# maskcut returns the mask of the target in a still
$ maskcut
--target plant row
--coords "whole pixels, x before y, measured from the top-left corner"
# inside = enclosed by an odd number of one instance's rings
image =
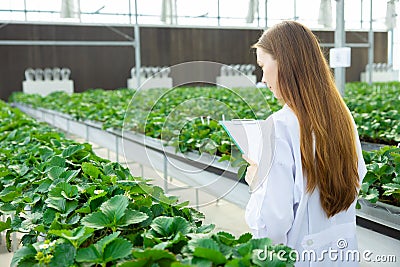
[[[169,90],[163,89],[156,89],[136,91],[125,89],[107,91],[99,89],[68,95],[64,93],[55,93],[45,97],[34,95],[14,94],[11,100],[49,109],[56,110],[70,115],[77,119],[95,120],[102,122],[104,128],[112,127],[142,133],[152,137],[164,140],[166,144],[174,146],[181,152],[194,151],[205,152],[221,156],[221,160],[232,159],[233,165],[239,167],[239,179],[244,176],[247,165],[241,158],[231,140],[218,123],[220,119],[245,118],[263,119],[281,107],[268,90],[252,88],[240,89],[230,89],[215,87],[180,87]],[[346,95],[345,100],[355,119],[362,140],[392,144],[396,144],[400,139],[400,120],[399,116],[400,104],[398,94],[400,83],[376,83],[371,86],[365,83],[346,83]],[[388,178],[375,180],[361,191],[362,196],[373,201],[377,200],[367,191],[371,188],[376,188],[380,199],[398,205],[395,194],[387,199],[386,190],[383,185],[393,182]],[[371,168],[370,173],[376,172],[376,168]]]
[[[149,136],[165,140],[183,152],[190,150],[199,150],[205,143],[209,144],[206,150],[223,155],[230,153],[228,147],[232,144],[218,124],[207,127],[211,121],[217,122],[223,118],[227,119],[236,118],[249,118],[264,119],[281,106],[267,89],[248,88],[242,89],[230,89],[215,87],[180,87],[172,89],[156,89],[135,91],[127,89],[111,90],[91,89],[84,92],[70,95],[63,93],[55,93],[45,97],[37,95],[25,95],[21,93],[14,93],[10,100],[58,111],[70,115],[79,120],[93,120],[102,122],[104,128],[116,128],[144,133]],[[360,82],[346,83],[345,100],[356,122],[361,139],[365,141],[395,145],[400,141],[400,99],[398,95],[400,88],[400,82],[380,83],[369,84]],[[199,131],[186,130],[199,128]]]
[[[374,83],[371,85],[362,82],[346,83],[345,98],[346,103],[351,111],[357,125],[359,134],[362,140],[377,143],[383,143],[393,145],[397,145],[400,141],[400,98],[399,94],[400,90],[400,82],[388,82]]]
[[[76,142],[68,139],[45,124],[38,123],[18,110],[10,108],[6,103],[0,101],[0,194],[0,214],[8,218],[0,223],[0,232],[5,232],[7,247],[11,247],[11,237],[13,233],[20,233],[22,246],[15,253],[10,266],[189,266],[287,266],[292,266],[293,262],[288,258],[283,261],[278,259],[276,251],[285,250],[289,256],[290,247],[271,244],[271,239],[252,239],[251,234],[247,233],[237,238],[226,232],[213,232],[214,225],[202,225],[203,214],[189,207],[187,203],[179,203],[177,197],[165,195],[161,188],[150,184],[148,180],[138,177],[133,177],[128,170],[119,164],[96,156],[89,144]],[[266,259],[257,257],[260,251],[267,249],[271,254]]]

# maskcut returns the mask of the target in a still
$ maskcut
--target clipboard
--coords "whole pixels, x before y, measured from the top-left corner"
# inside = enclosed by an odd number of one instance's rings
[[[238,148],[240,152],[256,163],[260,162],[263,145],[264,140],[263,135],[268,135],[271,129],[270,125],[272,120],[265,120],[243,119],[235,119],[230,121],[219,121],[219,123],[224,129]]]

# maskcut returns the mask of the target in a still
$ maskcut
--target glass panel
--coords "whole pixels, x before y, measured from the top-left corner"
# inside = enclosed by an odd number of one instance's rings
[[[268,3],[268,25],[271,26],[284,20],[293,20],[294,16],[294,0],[269,0]]]
[[[90,23],[109,24],[129,24],[129,16],[127,15],[122,15],[102,14],[81,14],[81,22],[86,23]]]
[[[361,18],[361,13],[365,14],[365,10],[363,6],[362,7],[362,2],[369,2],[369,0],[354,0],[352,1],[344,1],[344,6],[345,12],[344,10],[345,24],[345,28],[348,29],[359,29],[362,27]],[[363,26],[364,26],[368,23],[363,22]],[[336,5],[334,5],[335,10],[336,9]]]
[[[297,0],[296,7],[296,15],[299,22],[302,23],[308,27],[313,29],[318,28],[325,28],[325,26],[321,24],[320,25],[318,21],[320,10],[320,6],[321,0]],[[332,11],[334,7],[334,1],[331,1],[332,7]],[[334,24],[334,22],[332,18],[332,27]]]
[[[177,24],[182,25],[195,25],[245,27],[266,27],[265,14],[267,8],[268,26],[272,26],[280,21],[296,19],[313,29],[320,29],[325,27],[318,23],[319,10],[321,0],[259,0],[256,9],[253,22],[247,24],[246,19],[249,7],[249,0],[174,0],[170,1],[177,4]],[[82,22],[97,23],[135,23],[135,2],[137,2],[139,24],[163,24],[161,17],[163,0],[79,0],[75,0],[76,5],[80,1]],[[0,0],[0,20],[25,20],[25,14],[28,20],[37,21],[62,21],[79,22],[79,18],[60,18],[62,0]],[[369,29],[370,0],[354,0],[345,2],[345,23],[346,29]],[[378,0],[373,0],[373,29],[385,30],[386,1]],[[332,10],[332,28],[335,28],[336,1],[331,0]],[[27,15],[24,11],[24,1],[26,1]]]
[[[1,1],[0,2],[0,9],[3,10],[7,10],[14,9],[23,10],[24,8],[24,0],[3,0]]]
[[[245,26],[246,24],[246,19],[249,6],[249,1],[247,0],[236,0],[233,5],[233,1],[229,0],[220,0],[220,7],[221,25],[228,26]]]
[[[14,12],[6,11],[0,11],[0,21],[7,21],[5,22],[14,21],[24,21],[25,19],[25,15],[23,11],[12,11]]]
[[[218,1],[214,0],[205,0],[201,1],[195,0],[178,0],[177,2],[178,24],[185,25],[209,25],[216,26],[218,23]]]
[[[162,0],[152,0],[150,5],[148,0],[136,0],[137,1],[138,17],[138,23],[143,24],[159,24],[163,23],[161,20],[161,18]],[[135,0],[131,0],[132,23],[135,23]]]
[[[373,13],[372,15],[373,19],[373,28],[376,29],[386,29],[385,23],[386,11],[386,1],[378,1],[374,0],[372,1]],[[370,27],[370,0],[363,0],[363,28],[365,29],[369,29]]]
[[[12,20],[16,21],[25,20],[24,5],[24,0],[4,0],[0,1],[0,20],[8,20],[6,21]]]
[[[61,8],[61,0],[26,0],[26,4],[27,10],[34,10],[47,11],[51,11],[60,12]]]

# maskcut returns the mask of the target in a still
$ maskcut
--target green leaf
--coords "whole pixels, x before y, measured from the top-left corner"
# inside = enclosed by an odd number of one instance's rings
[[[245,243],[252,239],[252,234],[250,233],[245,233],[241,235],[237,241],[239,243]]]
[[[161,236],[164,237],[171,237],[175,236],[178,232],[182,233],[183,235],[187,234],[190,230],[189,223],[187,220],[182,217],[177,216],[175,217],[169,217],[161,216],[156,218],[155,218],[150,226],[153,230]]]
[[[235,250],[237,254],[243,257],[249,254],[251,254],[252,250],[252,246],[248,241],[247,243],[243,243],[235,247]]]
[[[389,184],[382,185],[382,188],[386,191],[383,194],[383,195],[388,196],[395,194],[399,194],[400,197],[400,184],[391,183],[387,183]]]
[[[101,263],[102,261],[102,256],[95,247],[94,245],[90,245],[89,247],[80,249],[77,251],[75,259],[78,262],[84,262]]]
[[[84,217],[81,222],[85,226],[96,229],[101,229],[106,227],[110,227],[112,224],[112,222],[110,220],[104,213],[100,212],[94,212]]]
[[[196,247],[193,253],[193,257],[194,256],[202,258],[207,259],[213,262],[214,264],[219,265],[226,263],[226,261],[227,261],[225,257],[220,251],[212,249],[201,247]]]
[[[206,225],[202,225],[196,229],[196,233],[202,233],[204,234],[212,232],[215,229],[215,225],[213,224],[210,224]]]
[[[77,186],[68,184],[69,183],[63,182],[59,182],[57,185],[50,190],[49,195],[50,198],[64,198],[68,200],[73,200],[77,198],[79,193],[78,190]]]
[[[111,242],[105,247],[103,255],[104,262],[108,262],[126,257],[131,254],[133,246],[130,242],[126,240],[121,238],[117,238]]]
[[[2,203],[4,204],[0,204],[0,212],[6,214],[11,214],[15,212],[16,208],[13,204],[9,203]]]
[[[219,251],[219,247],[217,242],[210,238],[200,238],[198,239],[193,239],[188,242],[188,248],[192,251],[199,247],[204,248],[210,249],[212,250]]]
[[[222,243],[227,245],[230,246],[235,243],[235,238],[232,234],[225,232],[219,232],[216,234],[219,239]]]
[[[51,166],[56,166],[64,168],[66,167],[66,162],[65,158],[58,156],[54,156],[50,159],[49,164]]]
[[[83,145],[70,145],[69,147],[65,149],[62,153],[62,157],[67,158],[71,157],[73,155],[79,151],[83,150],[86,147]]]
[[[71,242],[71,243],[75,248],[79,248],[81,244],[87,240],[87,239],[93,235],[94,231],[94,229],[82,226],[80,226],[80,227],[69,230],[65,229],[61,230],[50,230],[49,233],[65,239]]]
[[[101,173],[100,169],[93,165],[92,163],[84,162],[83,164],[82,162],[82,167],[83,173],[84,173],[89,176],[97,179],[100,173]]]
[[[43,161],[47,161],[52,155],[53,157],[54,151],[48,147],[44,146],[43,146],[41,147],[40,147],[38,151],[39,151],[39,154],[42,160]]]
[[[53,257],[49,265],[51,267],[67,266],[71,266],[75,263],[76,249],[71,244],[67,243],[63,243],[61,244],[56,244],[55,249],[54,247]]]
[[[133,256],[137,259],[150,259],[154,262],[156,262],[160,260],[165,260],[176,261],[176,259],[175,255],[170,252],[165,250],[161,250],[150,248],[143,251],[135,250],[132,252]]]
[[[58,177],[68,183],[70,182],[79,174],[80,170],[68,170],[64,172],[59,176],[61,177]]]
[[[125,212],[127,208],[129,201],[127,197],[122,195],[116,195],[101,205],[100,210],[108,217],[110,221],[115,221],[115,222],[121,219]]]
[[[13,256],[10,266],[11,267],[17,267],[20,261],[27,258],[34,257],[36,254],[37,253],[35,248],[31,245],[27,245],[29,246],[24,246],[16,251]]]
[[[254,239],[250,240],[250,244],[251,244],[253,249],[264,249],[264,248],[269,246],[272,245],[272,240],[268,238],[262,238],[258,239]]]
[[[2,232],[7,229],[10,229],[11,227],[11,219],[9,216],[5,222],[4,221],[0,221],[0,232]]]
[[[99,253],[102,254],[104,253],[104,250],[108,244],[115,240],[119,236],[120,232],[117,231],[109,235],[104,237],[100,240],[94,245]]]
[[[91,209],[88,203],[85,203],[82,207],[76,210],[75,212],[80,213],[88,214],[91,213]]]
[[[51,223],[55,220],[57,211],[51,208],[47,208],[43,214],[43,224],[47,225],[51,225]]]
[[[68,201],[64,198],[60,198],[56,197],[58,198],[48,198],[45,202],[47,203],[49,208],[51,208],[55,209],[64,215],[68,215],[70,213],[75,210],[78,205],[78,201],[74,200],[72,201]]]
[[[245,165],[241,165],[238,170],[238,177],[239,179],[243,179],[245,177],[247,170],[248,165],[244,164]]]
[[[368,192],[369,193],[362,197],[365,199],[371,202],[372,203],[376,203],[376,202],[379,198],[379,191],[375,188],[369,188]]]
[[[148,215],[142,212],[135,210],[127,209],[125,212],[125,214],[117,223],[118,226],[128,226],[128,225],[140,223],[148,219],[149,217]]]
[[[218,162],[229,161],[230,161],[231,157],[230,155],[225,155],[221,157],[218,161]]]
[[[51,168],[48,174],[49,176],[53,181],[60,178],[60,176],[65,170],[65,168],[57,166],[55,166]]]
[[[36,190],[39,193],[47,193],[49,188],[53,182],[51,179],[43,179],[43,180],[38,181],[39,185]]]
[[[14,186],[9,186],[5,188],[0,192],[0,199],[5,202],[10,202],[14,200],[16,198],[22,194],[17,190],[18,189]]]

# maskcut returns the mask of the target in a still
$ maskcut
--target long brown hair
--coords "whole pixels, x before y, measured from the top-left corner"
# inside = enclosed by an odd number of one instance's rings
[[[293,110],[298,119],[300,127],[300,146],[303,171],[307,178],[307,190],[310,194],[317,187],[320,192],[320,198],[321,204],[328,217],[348,209],[358,195],[359,180],[357,168],[358,162],[357,156],[355,131],[350,113],[335,85],[333,76],[316,37],[308,28],[301,24],[293,21],[286,21],[276,25],[264,32],[257,43],[253,47],[258,48],[269,54],[277,61],[278,69],[277,85],[284,102]]]

